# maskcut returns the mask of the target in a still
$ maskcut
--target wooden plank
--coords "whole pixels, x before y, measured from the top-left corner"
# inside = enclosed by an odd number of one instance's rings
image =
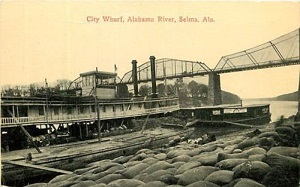
[[[252,128],[253,126],[254,125],[249,125],[240,123],[227,121],[223,121],[224,123],[233,125],[238,126]]]
[[[51,168],[39,165],[34,165],[27,163],[23,162],[11,161],[6,160],[2,160],[2,164],[3,163],[9,164],[16,165],[24,167],[28,167],[36,169],[48,171],[57,173],[66,174],[71,174],[74,173],[69,171],[53,168]]]

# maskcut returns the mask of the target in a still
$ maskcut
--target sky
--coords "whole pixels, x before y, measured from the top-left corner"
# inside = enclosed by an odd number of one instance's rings
[[[200,61],[207,64],[210,68],[214,68],[222,56],[241,51],[269,41],[299,28],[300,18],[300,2],[195,2],[133,1],[123,2],[91,1],[0,1],[0,85],[24,85],[36,82],[43,82],[46,77],[49,82],[54,82],[58,79],[67,79],[74,80],[83,72],[95,70],[98,66],[98,70],[113,72],[116,63],[118,76],[122,77],[127,72],[131,70],[131,60],[137,60],[139,65],[149,61],[149,57],[153,55],[158,59],[163,58],[170,58],[195,61]],[[252,98],[271,97],[298,90],[300,65],[292,66],[226,74],[221,74],[221,89],[237,94],[242,98]],[[184,18],[197,18],[201,20],[205,17],[213,19],[213,22],[179,22],[180,15]],[[128,18],[131,17],[154,18],[155,22],[128,22]],[[122,17],[123,22],[103,22],[103,16]],[[177,22],[158,22],[158,16],[166,18],[174,18]]]

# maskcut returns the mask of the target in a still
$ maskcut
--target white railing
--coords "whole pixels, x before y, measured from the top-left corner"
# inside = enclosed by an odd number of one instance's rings
[[[48,120],[49,122],[62,121],[69,120],[84,119],[88,119],[95,118],[95,114],[93,113],[87,113],[89,114],[84,114],[68,115],[57,115],[49,117]]]
[[[179,110],[179,105],[174,105],[170,106],[157,108],[143,109],[145,108],[133,108],[132,110],[128,110],[113,112],[107,112],[109,111],[104,112],[100,111],[100,118],[101,120],[118,118],[122,118],[138,116],[146,115],[151,114],[165,113],[174,111]],[[75,121],[88,120],[94,120],[98,119],[96,113],[86,113],[88,114],[62,115],[57,115],[49,116],[48,118],[48,122],[54,123],[57,122]],[[17,117],[13,118],[11,117],[7,117],[1,118],[1,126],[21,123],[19,124],[47,123],[47,120],[46,116],[39,116],[37,117]]]
[[[2,126],[4,124],[15,124],[19,123],[21,124],[25,123],[38,122],[42,122],[46,121],[46,117],[44,116],[40,116],[36,117],[17,117],[13,118],[11,117],[7,117],[1,118],[1,122]]]

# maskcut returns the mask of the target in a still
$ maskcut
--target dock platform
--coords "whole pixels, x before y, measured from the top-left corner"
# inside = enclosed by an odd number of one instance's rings
[[[85,167],[87,163],[89,163],[105,159],[110,159],[125,155],[133,154],[137,151],[144,148],[158,148],[169,142],[171,140],[178,136],[184,136],[189,130],[179,130],[163,128],[158,128],[151,130],[145,130],[142,134],[140,131],[116,136],[103,138],[100,143],[96,140],[92,140],[56,145],[40,148],[43,153],[38,153],[36,149],[33,148],[2,153],[2,178],[6,181],[16,181],[25,176],[28,177],[26,173],[30,173],[30,177],[37,177],[41,175],[54,174],[72,173],[74,170]],[[26,162],[26,157],[31,152],[32,158],[31,162]]]

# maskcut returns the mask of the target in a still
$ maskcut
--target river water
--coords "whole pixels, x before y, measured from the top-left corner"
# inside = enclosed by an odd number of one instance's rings
[[[298,109],[298,102],[296,101],[274,101],[259,99],[246,99],[244,100],[243,101],[243,105],[260,104],[270,104],[270,111],[272,115],[271,117],[271,121],[273,122],[278,120],[282,115],[286,118],[296,114]]]

